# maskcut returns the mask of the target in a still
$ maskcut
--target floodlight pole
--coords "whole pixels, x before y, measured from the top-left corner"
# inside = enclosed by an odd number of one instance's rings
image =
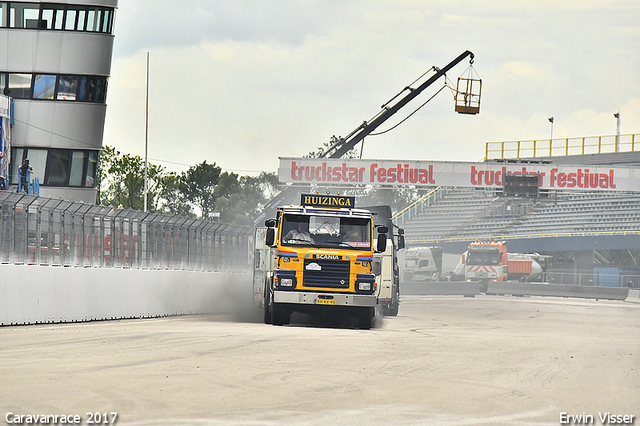
[[[617,122],[617,127],[615,145],[615,152],[619,152],[620,129],[620,114],[619,109],[617,113],[614,113],[614,117],[616,118]]]
[[[143,211],[147,213],[148,184],[147,186],[148,172],[148,110],[149,88],[149,52],[147,52],[146,69],[146,88],[145,111],[145,152],[144,175],[144,187],[143,191],[144,195],[144,204]]]

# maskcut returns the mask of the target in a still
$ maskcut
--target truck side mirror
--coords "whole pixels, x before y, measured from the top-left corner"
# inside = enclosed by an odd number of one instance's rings
[[[372,267],[372,273],[376,276],[380,276],[382,271],[382,259],[380,258],[374,258],[373,264]]]
[[[276,220],[274,219],[267,219],[265,222],[265,226],[268,228],[275,228],[276,226]]]
[[[398,242],[397,246],[398,250],[406,248],[405,247],[405,241],[404,234],[404,230],[400,228],[398,231]]]
[[[275,239],[275,228],[271,227],[268,227],[266,231],[265,244],[270,247],[274,245]]]
[[[386,233],[379,233],[377,239],[377,252],[381,253],[385,251],[386,251],[387,243],[387,237]]]

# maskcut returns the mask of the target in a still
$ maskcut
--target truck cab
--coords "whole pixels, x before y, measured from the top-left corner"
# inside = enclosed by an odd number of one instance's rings
[[[385,252],[387,228],[382,226],[374,227],[371,211],[354,208],[355,198],[335,195],[302,194],[300,206],[282,206],[277,209],[276,218],[267,220],[263,229],[264,241],[262,245],[263,258],[260,270],[256,266],[254,276],[254,295],[258,296],[261,288],[265,323],[277,325],[289,324],[292,312],[357,317],[359,328],[367,329],[371,327],[377,304],[377,286],[373,269],[373,252]],[[261,278],[265,284],[260,285]]]

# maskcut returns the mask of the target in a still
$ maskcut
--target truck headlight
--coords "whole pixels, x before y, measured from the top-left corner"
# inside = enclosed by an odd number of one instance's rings
[[[371,291],[372,287],[372,283],[370,282],[358,282],[358,290],[361,291]]]
[[[279,281],[279,285],[282,287],[292,287],[293,285],[293,279],[291,278],[280,278]]]

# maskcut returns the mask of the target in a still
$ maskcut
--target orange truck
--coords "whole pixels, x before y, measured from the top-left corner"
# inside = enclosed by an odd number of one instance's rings
[[[529,281],[538,281],[542,279],[550,257],[537,254],[507,253],[506,242],[481,242],[477,241],[470,244],[467,251],[462,256],[466,281],[477,281],[482,283],[485,290],[488,281],[504,281],[508,280]]]

